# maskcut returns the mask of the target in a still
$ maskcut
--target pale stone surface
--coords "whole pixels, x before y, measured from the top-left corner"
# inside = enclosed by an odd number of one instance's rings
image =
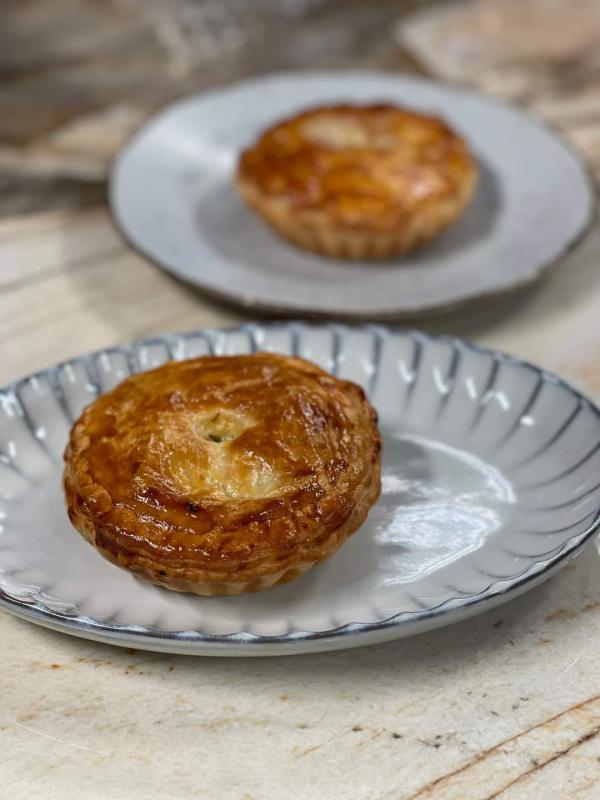
[[[551,786],[555,797],[594,800],[600,790],[600,718],[598,640],[600,633],[600,557],[593,547],[549,583],[504,607],[452,627],[415,638],[354,651],[273,659],[203,659],[127,651],[52,633],[2,614],[3,666],[1,671],[0,774],[16,800],[36,795],[55,798],[208,798],[270,800],[328,798],[470,800],[547,798]]]

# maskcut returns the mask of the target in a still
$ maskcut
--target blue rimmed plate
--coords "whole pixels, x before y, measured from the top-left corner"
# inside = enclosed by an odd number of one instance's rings
[[[457,340],[377,327],[316,326],[286,323],[248,325],[235,330],[194,332],[133,343],[72,360],[7,387],[0,394],[0,602],[6,610],[50,628],[111,643],[152,650],[211,655],[260,655],[301,653],[356,646],[406,636],[455,621],[509,599],[544,580],[576,554],[600,525],[600,411],[563,381],[531,365]],[[147,369],[167,361],[210,353],[235,354],[259,349],[300,354],[342,377],[362,383],[379,412],[384,441],[383,491],[367,522],[336,555],[295,582],[262,593],[240,597],[206,598],[177,594],[146,584],[107,562],[72,529],[64,509],[61,486],[61,457],[70,426],[84,405],[134,371]]]

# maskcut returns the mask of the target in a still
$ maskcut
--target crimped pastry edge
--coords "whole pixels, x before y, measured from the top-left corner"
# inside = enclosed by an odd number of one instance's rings
[[[327,257],[350,260],[384,260],[404,254],[428,243],[460,217],[470,202],[477,184],[477,174],[474,170],[462,183],[455,194],[450,197],[431,201],[408,213],[401,223],[390,229],[381,230],[375,227],[357,226],[345,226],[330,220],[325,211],[294,209],[283,198],[264,194],[252,182],[238,176],[237,187],[246,204],[260,215],[277,234],[301,248]]]

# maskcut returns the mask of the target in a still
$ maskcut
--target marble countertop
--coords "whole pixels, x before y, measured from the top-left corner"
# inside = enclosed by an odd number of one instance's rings
[[[0,796],[20,800],[34,796],[64,800],[139,800],[193,798],[212,800],[330,800],[532,800],[549,798],[592,800],[600,796],[600,555],[594,543],[559,575],[519,599],[473,619],[418,637],[362,649],[299,657],[243,659],[193,658],[114,648],[54,633],[1,613],[0,720]],[[10,6],[8,44],[0,50],[3,113],[0,123],[0,325],[0,383],[84,351],[152,333],[237,322],[244,314],[210,301],[167,276],[124,245],[113,228],[103,203],[107,164],[124,139],[156,107],[173,96],[254,71],[302,66],[361,66],[418,70],[482,87],[524,105],[561,126],[597,172],[600,159],[597,64],[600,12],[592,2],[470,0],[452,4],[431,4],[409,15],[413,3],[304,1],[288,45],[265,55],[260,43],[291,24],[292,5],[258,2],[238,19],[244,4],[179,1],[169,16],[161,4],[128,0],[92,6],[80,0],[61,0],[49,8],[37,0]],[[600,226],[596,225],[584,242],[532,289],[422,324],[426,330],[456,334],[521,356],[557,371],[600,399]],[[202,41],[202,59],[192,45],[211,24],[221,32]],[[519,18],[519,38],[509,37]],[[231,5],[231,17],[218,17]]]

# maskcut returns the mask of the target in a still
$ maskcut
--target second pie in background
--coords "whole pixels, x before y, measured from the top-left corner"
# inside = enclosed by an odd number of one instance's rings
[[[305,111],[276,124],[264,132],[255,143],[241,154],[236,177],[237,186],[246,203],[278,233],[300,247],[329,257],[347,259],[385,259],[405,253],[430,241],[462,214],[473,196],[478,171],[465,140],[439,117],[422,114],[391,104],[363,105],[344,104],[320,107]]]

